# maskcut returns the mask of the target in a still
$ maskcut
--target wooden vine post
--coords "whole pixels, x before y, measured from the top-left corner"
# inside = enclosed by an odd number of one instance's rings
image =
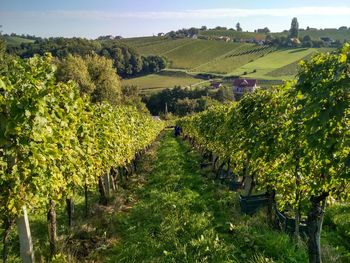
[[[16,221],[20,244],[20,251],[21,259],[23,263],[33,263],[34,261],[34,253],[32,240],[29,222],[27,213],[26,208],[24,205],[22,208],[22,216],[18,217]]]

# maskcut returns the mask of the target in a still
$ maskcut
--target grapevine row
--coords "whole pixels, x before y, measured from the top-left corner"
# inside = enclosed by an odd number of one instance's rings
[[[112,106],[107,103],[91,104],[89,98],[82,98],[74,82],[64,83],[56,83],[54,76],[54,71],[51,55],[42,58],[37,56],[27,60],[14,60],[0,81],[0,216],[6,230],[10,228],[16,218],[20,218],[24,212],[24,208],[32,213],[48,210],[49,220],[51,216],[55,216],[55,204],[72,198],[76,190],[94,188],[109,176],[111,168],[124,167],[128,164],[153,141],[163,128],[162,122],[154,120],[151,116],[138,112],[135,108],[126,106]],[[50,237],[52,245],[55,251],[54,237]]]
[[[303,215],[307,217],[308,233],[308,245],[310,262],[320,262],[320,236],[327,197],[331,197],[340,202],[349,201],[350,176],[350,47],[347,43],[342,49],[336,53],[315,55],[310,62],[303,62],[296,82],[287,83],[280,87],[275,87],[270,90],[259,90],[251,94],[247,94],[239,102],[229,106],[224,106],[211,109],[199,114],[181,119],[178,124],[182,127],[184,133],[198,145],[228,163],[233,173],[244,177],[244,182],[250,182],[244,190],[244,194],[248,195],[252,193],[253,187],[266,190],[271,197],[276,197],[277,205],[283,208],[291,208],[297,222],[295,232],[298,236],[299,228],[299,223]]]

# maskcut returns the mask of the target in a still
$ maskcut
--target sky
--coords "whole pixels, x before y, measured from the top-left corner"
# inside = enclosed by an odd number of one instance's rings
[[[167,32],[184,28],[207,26],[209,28],[220,26],[234,28],[238,21],[244,31],[254,31],[255,29],[267,27],[273,32],[279,32],[290,28],[292,18],[297,16],[300,28],[312,27],[317,28],[338,28],[342,26],[350,27],[350,0],[246,0],[194,0],[174,0],[170,1],[164,0],[0,0],[0,22],[2,33],[28,34],[43,37],[77,37],[94,38],[105,35],[121,36],[125,37],[148,36],[162,32]]]

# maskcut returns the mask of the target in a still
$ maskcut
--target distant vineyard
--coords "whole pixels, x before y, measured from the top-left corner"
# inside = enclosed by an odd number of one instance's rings
[[[192,70],[192,71],[209,72],[223,74],[227,74],[244,65],[277,50],[273,47],[267,46],[258,46],[251,44],[241,44],[235,49],[221,57],[202,65]]]
[[[257,46],[253,45],[255,46],[242,46],[242,48],[236,50],[231,54],[224,57],[230,57],[246,55],[252,54],[263,55],[267,54],[276,50],[276,49],[277,48],[266,45],[261,46]]]

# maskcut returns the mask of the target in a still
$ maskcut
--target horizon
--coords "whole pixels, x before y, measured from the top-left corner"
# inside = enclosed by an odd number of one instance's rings
[[[281,3],[275,0],[264,2],[254,0],[245,2],[223,0],[217,1],[194,1],[187,3],[183,0],[172,3],[165,3],[158,0],[152,0],[145,3],[139,0],[125,2],[108,0],[101,2],[94,0],[83,1],[79,0],[73,2],[65,0],[59,2],[50,2],[39,0],[23,3],[19,0],[4,0],[0,5],[0,22],[2,34],[32,35],[45,38],[52,37],[81,37],[91,39],[106,35],[121,36],[126,38],[156,35],[161,32],[165,33],[174,30],[185,28],[206,26],[208,28],[214,28],[218,26],[232,28],[239,22],[243,30],[251,32],[259,28],[268,27],[271,32],[281,32],[285,30],[289,30],[292,18],[297,16],[300,28],[306,29],[307,27],[321,29],[345,26],[349,27],[348,18],[350,14],[350,2],[343,0],[338,1],[329,6],[327,1],[301,0],[292,1],[288,0]]]

